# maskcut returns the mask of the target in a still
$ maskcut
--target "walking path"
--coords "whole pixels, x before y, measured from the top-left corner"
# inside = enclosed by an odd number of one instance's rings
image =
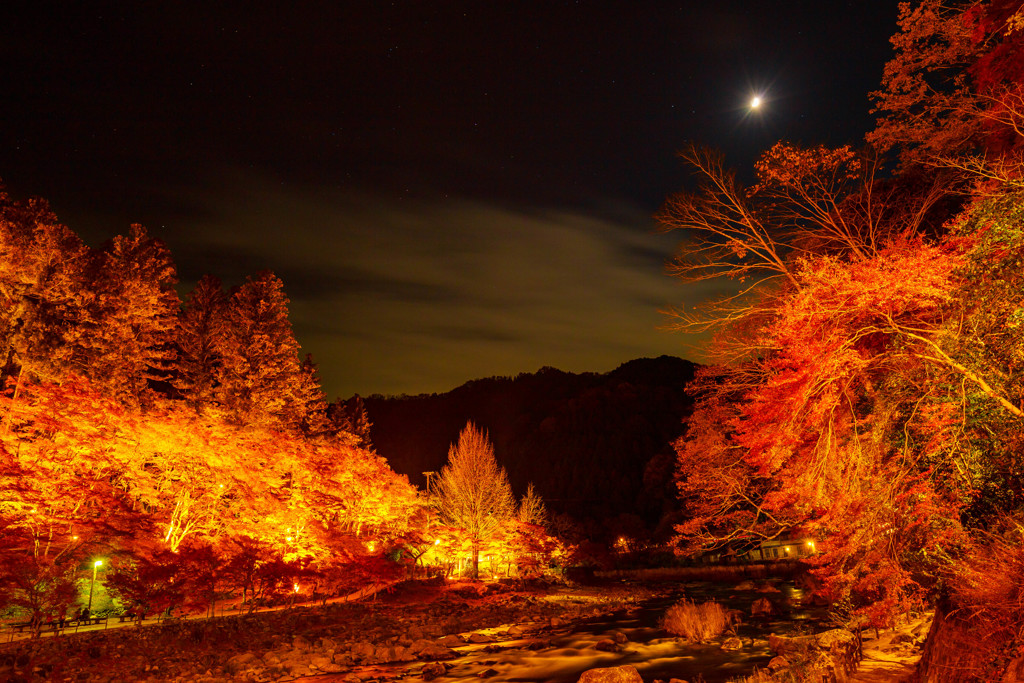
[[[124,627],[134,627],[138,622],[134,620],[122,621],[115,616],[104,619],[101,623],[85,625],[74,624],[58,630],[46,628],[40,633],[40,637],[56,636],[61,635],[65,636]],[[374,583],[347,595],[328,599],[327,603],[340,603],[357,601],[372,597],[391,588],[401,580],[397,579],[384,582]],[[0,623],[0,643],[7,643],[18,640],[30,639],[33,633],[27,628],[18,629],[11,623]],[[170,617],[148,617],[141,622],[140,626],[154,626],[168,620],[179,621],[183,619],[206,619],[210,617],[204,612]],[[272,607],[257,608],[254,612],[268,612],[304,606],[317,606],[324,603],[320,600]],[[220,617],[237,615],[247,613],[235,602],[235,610],[230,614],[225,614],[228,604],[222,605]]]
[[[865,639],[863,646],[863,657],[857,670],[848,680],[851,683],[905,683],[913,678],[921,653],[914,644],[927,636],[933,614],[928,612],[892,631],[881,633],[877,639]]]

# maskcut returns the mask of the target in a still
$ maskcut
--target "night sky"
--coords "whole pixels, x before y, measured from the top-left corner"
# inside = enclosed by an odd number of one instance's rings
[[[603,373],[632,358],[668,353],[700,360],[699,340],[661,331],[659,309],[701,301],[712,289],[681,286],[662,271],[679,236],[655,234],[652,213],[688,179],[674,153],[690,140],[721,148],[743,177],[757,154],[779,138],[806,143],[858,143],[871,127],[869,91],[877,89],[896,26],[897,1],[512,2],[474,1],[243,3],[56,3],[31,1],[6,3],[0,16],[0,176],[14,197],[45,196],[63,221],[94,246],[138,221],[169,244],[185,291],[206,271],[232,285],[265,268],[284,279],[297,339],[318,361],[327,397],[445,391],[471,378],[535,371],[542,366]],[[745,104],[757,92],[766,101],[754,115]]]

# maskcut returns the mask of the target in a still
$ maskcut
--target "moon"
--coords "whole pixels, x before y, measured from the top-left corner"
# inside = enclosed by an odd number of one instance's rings
[[[762,103],[762,99],[758,96],[754,96],[750,101],[749,105],[751,109],[758,109]]]

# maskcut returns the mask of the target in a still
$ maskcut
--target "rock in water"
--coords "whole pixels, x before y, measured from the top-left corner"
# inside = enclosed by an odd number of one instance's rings
[[[752,603],[751,610],[752,616],[769,616],[773,615],[775,611],[771,601],[766,598],[759,598]]]
[[[635,667],[628,665],[618,667],[592,669],[584,672],[578,680],[578,683],[643,683],[643,680]]]
[[[439,662],[430,662],[421,669],[421,675],[424,681],[429,681],[445,675],[447,671],[444,665]]]
[[[742,649],[743,644],[740,638],[734,636],[727,638],[723,641],[721,645],[721,649],[728,651],[732,651]]]

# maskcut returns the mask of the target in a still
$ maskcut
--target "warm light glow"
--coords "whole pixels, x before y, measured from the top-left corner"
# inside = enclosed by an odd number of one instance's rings
[[[103,564],[102,560],[96,560],[94,563],[94,567],[98,567],[97,568]]]
[[[762,99],[758,96],[754,96],[750,101],[750,108],[755,109],[759,108],[762,103]]]
[[[807,541],[807,546],[812,550],[816,549],[815,548],[815,542],[813,541]]]
[[[441,542],[440,539],[436,539],[434,543],[435,546],[440,545]]]
[[[295,583],[294,585],[293,583],[293,588],[294,592],[298,593],[300,589],[299,584]]]
[[[367,543],[367,548],[369,552],[375,552],[375,542],[371,541]]]

